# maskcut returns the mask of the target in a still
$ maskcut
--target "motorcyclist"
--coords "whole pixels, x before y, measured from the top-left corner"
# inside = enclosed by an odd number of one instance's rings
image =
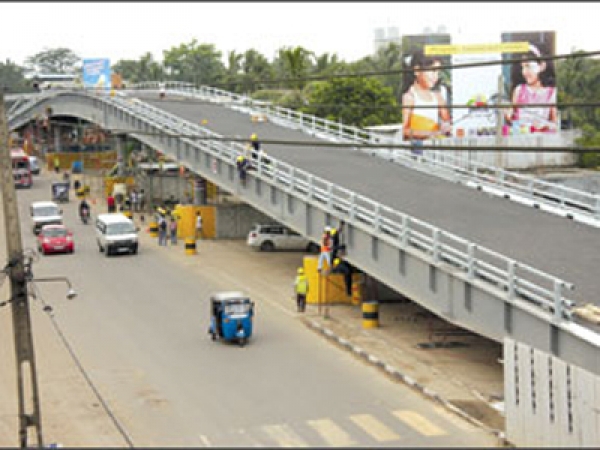
[[[90,213],[90,206],[87,202],[85,198],[80,202],[79,207],[79,213],[81,220],[85,223],[89,217]]]

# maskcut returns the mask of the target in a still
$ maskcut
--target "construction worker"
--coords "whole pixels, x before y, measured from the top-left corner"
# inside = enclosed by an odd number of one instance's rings
[[[344,221],[341,221],[339,226],[336,228],[332,228],[331,231],[332,243],[332,247],[331,260],[335,260],[338,255],[338,252],[341,252],[343,257],[346,246],[340,242],[343,229],[344,225]]]
[[[318,272],[321,273],[323,264],[323,260],[326,260],[328,265],[328,269],[332,268],[331,267],[331,249],[332,245],[331,238],[331,233],[330,235],[331,230],[329,226],[326,226],[323,234],[321,238],[320,254],[318,261]]]
[[[256,160],[258,158],[258,154],[261,150],[261,144],[256,133],[252,133],[250,137],[250,141],[249,146],[251,149],[251,155],[252,159]]]
[[[247,172],[250,168],[249,162],[245,156],[241,155],[237,157],[236,161],[236,165],[238,170],[238,174],[242,185],[245,186],[246,184]]]
[[[352,294],[352,273],[353,271],[351,266],[345,261],[343,261],[339,258],[335,258],[333,261],[333,267],[331,273],[335,274],[336,273],[343,274],[345,283],[346,291],[347,296],[350,297]]]
[[[297,308],[298,312],[304,312],[306,304],[306,296],[309,290],[309,284],[303,268],[298,268],[296,278],[294,282],[294,286],[296,295]]]

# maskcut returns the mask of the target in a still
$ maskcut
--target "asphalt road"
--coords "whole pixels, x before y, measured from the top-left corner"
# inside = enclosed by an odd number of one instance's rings
[[[314,146],[286,145],[265,145],[268,154],[372,199],[492,250],[575,284],[575,291],[565,293],[567,297],[576,301],[578,305],[593,303],[600,305],[600,279],[594,271],[600,264],[600,229],[595,228],[449,182],[433,176],[351,150],[319,146],[323,141],[296,130],[289,129],[270,123],[252,123],[249,116],[218,105],[196,101],[161,101],[140,92],[139,98],[196,124],[205,120],[207,128],[224,136],[247,138],[255,131],[261,140],[284,140],[314,143]]]
[[[39,284],[40,297],[54,306],[54,318],[64,338],[126,437],[135,447],[186,446],[269,446],[363,446],[367,447],[394,446],[493,446],[496,439],[477,428],[439,413],[430,402],[409,388],[393,382],[304,327],[290,308],[281,304],[289,301],[290,291],[274,290],[268,278],[288,275],[302,255],[277,254],[271,255],[257,254],[253,264],[244,264],[228,254],[226,243],[206,243],[214,250],[206,259],[200,242],[198,256],[184,256],[183,246],[162,248],[144,232],[138,256],[121,255],[108,258],[97,250],[93,225],[82,225],[76,214],[76,200],[63,206],[65,223],[73,229],[77,248],[73,255],[42,256],[34,266],[35,277],[67,275],[80,295],[75,301],[64,300],[65,287],[59,283]],[[232,289],[247,290],[256,304],[255,334],[246,348],[211,341],[207,333],[209,318],[208,298],[211,292]],[[50,440],[72,446],[102,446],[102,437],[88,425],[89,433],[75,442],[68,432],[81,427],[87,417],[53,414],[60,404],[46,404],[47,417],[62,421],[62,427],[49,427],[55,433]],[[49,198],[49,179],[36,177],[33,189],[18,191],[24,246],[35,247],[28,216],[29,202]],[[39,357],[38,369],[44,381],[52,377],[64,384],[64,400],[75,394],[76,379],[56,377],[52,354],[45,353]],[[8,420],[9,405],[2,405],[0,421]],[[1,355],[11,354],[5,348]]]

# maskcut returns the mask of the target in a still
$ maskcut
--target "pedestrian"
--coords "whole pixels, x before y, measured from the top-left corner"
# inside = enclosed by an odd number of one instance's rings
[[[130,203],[131,211],[134,212],[138,212],[138,200],[137,193],[135,189],[133,189],[130,193]]]
[[[159,217],[159,221],[158,226],[159,231],[158,240],[159,246],[166,246],[167,244],[167,222],[163,214],[162,216],[162,213]]]
[[[57,155],[56,157],[55,155],[53,162],[54,160],[54,169],[56,174],[58,174],[60,171],[60,160]]]
[[[320,253],[318,261],[318,272],[321,273],[324,259],[327,261],[328,269],[331,268],[331,245],[332,247],[331,240],[331,230],[329,226],[326,226],[323,234],[321,240]]]
[[[197,211],[196,216],[196,223],[195,227],[196,233],[196,237],[195,235],[196,240],[201,239],[203,236],[203,232],[202,234],[203,228],[203,222],[202,217],[200,211]]]
[[[144,189],[141,189],[137,197],[137,203],[138,201],[140,211],[145,211],[145,193]]]
[[[111,213],[112,213],[116,211],[115,203],[115,199],[113,195],[112,194],[108,194],[110,195],[107,198],[107,202],[108,212]]]
[[[171,216],[170,222],[169,226],[170,234],[171,245],[177,245],[177,221],[175,217]]]
[[[304,312],[306,305],[306,297],[309,290],[309,285],[308,280],[304,272],[304,269],[300,267],[297,270],[297,274],[296,278],[294,282],[294,286],[296,294],[297,310],[299,312]]]

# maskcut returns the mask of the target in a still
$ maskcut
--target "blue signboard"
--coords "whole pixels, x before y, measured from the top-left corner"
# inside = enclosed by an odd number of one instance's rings
[[[95,59],[83,59],[83,83],[85,88],[101,89],[110,90],[111,86],[111,75],[110,60],[106,58],[99,58]]]

